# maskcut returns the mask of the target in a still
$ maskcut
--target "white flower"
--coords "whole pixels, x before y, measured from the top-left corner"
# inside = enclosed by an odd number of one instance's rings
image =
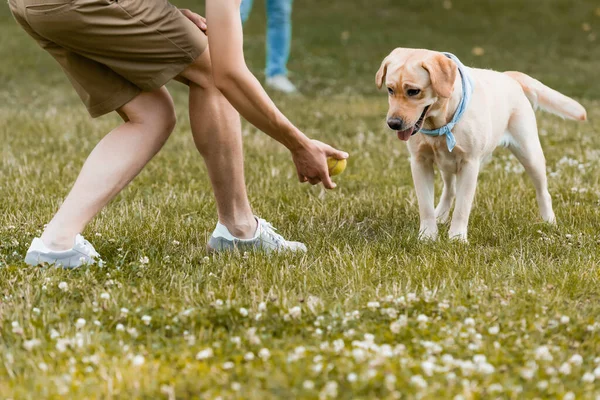
[[[595,381],[595,376],[593,373],[587,372],[582,376],[582,382],[590,383]]]
[[[338,339],[333,342],[333,347],[335,352],[338,353],[342,351],[344,349],[345,345],[344,340],[342,339]]]
[[[130,328],[128,328],[127,331],[130,335],[131,337],[136,338],[138,337],[138,332],[136,328],[134,327]]]
[[[347,376],[347,380],[352,383],[357,381],[358,377],[356,373],[349,373]]]
[[[361,363],[366,360],[366,354],[364,350],[359,348],[356,348],[352,350],[352,355],[356,362]]]
[[[534,376],[536,371],[532,368],[522,368],[520,372],[521,377],[526,380],[531,380]]]
[[[180,244],[180,242],[176,240],[173,240],[172,244],[173,242],[173,246],[174,244],[176,246]]]
[[[141,264],[145,265],[149,263],[149,258],[146,256],[142,256],[139,261]]]
[[[116,330],[119,332],[124,331],[125,329],[124,325],[120,323],[119,322],[116,326]]]
[[[315,386],[314,382],[310,380],[305,380],[303,383],[303,388],[306,390],[313,390]]]
[[[77,319],[77,320],[75,325],[77,329],[82,329],[86,324],[86,320],[82,318]]]
[[[70,343],[71,342],[67,339],[58,339],[56,344],[55,346],[56,350],[62,353],[66,351],[67,347]]]
[[[328,382],[327,382],[322,392],[322,393],[325,397],[336,398],[338,397],[338,383],[334,381],[330,381]]]
[[[41,312],[42,311],[38,308],[36,307],[35,306],[32,310],[33,313],[39,315]]]
[[[245,308],[240,308],[239,311],[240,315],[244,316],[242,317],[247,317],[248,315],[249,314],[247,309]]]
[[[406,315],[402,315],[397,319],[399,320],[394,321],[390,326],[392,333],[399,333],[403,327],[407,326],[408,322]]]
[[[258,311],[260,312],[264,312],[267,311],[267,306],[265,302],[261,302],[258,307]]]
[[[380,307],[380,303],[377,301],[367,302],[367,307],[371,309],[372,310],[378,309]]]
[[[489,386],[488,389],[490,393],[499,393],[503,391],[503,387],[502,385],[498,383],[494,383]]]
[[[41,371],[46,372],[48,369],[48,365],[46,363],[42,362],[40,362],[39,364],[38,362],[38,367]]]
[[[53,340],[59,337],[60,337],[60,333],[56,330],[55,329],[51,329],[50,334],[50,338]]]
[[[426,315],[422,314],[419,314],[417,318],[417,322],[422,323],[427,323],[429,319]]]
[[[196,354],[196,360],[205,360],[214,356],[214,352],[212,348],[207,348],[200,351]]]
[[[422,389],[423,389],[427,387],[427,383],[423,378],[421,375],[413,375],[410,379],[410,383]]]
[[[269,359],[270,357],[270,352],[267,348],[263,348],[258,352],[259,357],[265,361]]]
[[[464,324],[468,326],[473,326],[475,325],[475,321],[474,319],[469,317],[464,320]]]
[[[535,360],[552,361],[553,357],[548,347],[546,346],[539,346],[535,351]]]
[[[241,390],[241,384],[237,382],[232,382],[231,387],[233,391],[237,391],[236,392]]]
[[[144,364],[145,363],[145,359],[143,355],[135,355],[132,360],[132,364],[135,366],[140,366]]]
[[[572,392],[568,392],[563,396],[563,400],[575,400],[576,398],[575,394]]]
[[[574,354],[569,360],[569,363],[574,364],[572,365],[578,366],[582,365],[583,361],[583,360],[582,356],[578,354]]]
[[[298,306],[296,306],[289,310],[289,314],[295,319],[299,319],[301,317],[302,311],[300,307]]]
[[[488,329],[488,333],[492,335],[496,335],[498,334],[500,329],[499,326],[495,325],[496,326],[493,326]]]
[[[224,363],[223,362],[222,368],[225,370],[229,370],[233,368],[234,368],[235,364],[233,362],[229,361]]]
[[[482,364],[486,362],[487,360],[486,356],[481,354],[477,354],[473,356],[473,361],[477,364]]]
[[[435,364],[433,362],[427,361],[423,361],[421,364],[421,369],[423,370],[424,374],[428,376],[432,376],[435,368]]]
[[[63,291],[65,292],[68,291],[68,284],[65,282],[63,281],[59,283],[58,288]]]
[[[142,321],[145,325],[149,325],[152,319],[152,317],[147,315],[145,315],[141,318],[142,320]]]
[[[120,311],[123,316],[126,316],[129,312],[130,311],[126,308],[121,308]]]
[[[559,369],[559,372],[564,375],[567,375],[571,374],[572,369],[570,364],[566,362],[562,364]]]
[[[23,330],[18,321],[14,321],[11,323],[12,327],[12,332],[16,334],[23,334]]]
[[[562,317],[561,315],[560,322],[563,324],[568,324],[570,322],[570,318],[567,316],[563,315]]]
[[[39,339],[30,339],[32,340],[28,340],[24,341],[23,346],[27,351],[30,351],[36,347],[40,346],[41,342]]]
[[[253,352],[248,352],[244,355],[244,359],[247,361],[253,361],[255,358],[255,356]]]
[[[485,375],[489,375],[494,373],[495,371],[495,370],[494,366],[486,362],[478,366],[480,372]]]
[[[400,332],[405,325],[404,325],[398,321],[395,321],[390,324],[390,329],[392,333],[396,334],[400,333]]]
[[[101,293],[100,297],[101,299],[106,300],[110,299],[110,294],[106,292],[102,292],[104,293]]]
[[[595,376],[595,377],[600,379],[600,366],[598,367],[596,367],[593,372]]]
[[[543,391],[547,389],[549,385],[548,382],[549,381],[543,380],[537,383],[539,384],[536,385],[538,389]]]

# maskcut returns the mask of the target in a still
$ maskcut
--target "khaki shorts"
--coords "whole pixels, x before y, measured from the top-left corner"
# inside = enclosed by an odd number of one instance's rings
[[[129,102],[141,92],[156,90],[178,75],[198,57],[207,48],[207,37],[175,7],[166,0],[9,0],[10,9],[18,23],[46,50],[58,61],[92,116],[97,117],[118,109]]]

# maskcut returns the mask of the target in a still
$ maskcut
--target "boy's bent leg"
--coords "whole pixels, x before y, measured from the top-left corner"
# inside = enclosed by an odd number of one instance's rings
[[[206,164],[216,198],[219,221],[226,226],[233,235],[239,238],[251,238],[255,234],[257,223],[254,217],[248,200],[245,182],[240,116],[213,83],[209,51],[206,51],[180,75],[190,87],[190,119],[194,141]]]
[[[53,250],[63,250],[72,248],[76,237],[96,214],[118,194],[141,170],[162,147],[175,126],[175,114],[172,100],[167,90],[163,87],[153,92],[143,92],[117,111],[127,121],[103,138],[88,157],[71,191],[55,216],[47,226],[41,238],[45,245]]]

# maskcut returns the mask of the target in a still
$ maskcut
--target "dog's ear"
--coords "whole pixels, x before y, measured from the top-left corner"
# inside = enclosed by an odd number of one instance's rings
[[[381,89],[385,81],[386,76],[387,72],[387,68],[389,64],[390,60],[388,55],[383,61],[376,75],[376,84],[378,89]]]
[[[422,67],[429,72],[432,87],[438,96],[445,98],[451,97],[454,88],[454,84],[458,70],[457,65],[451,60],[442,54],[438,53],[422,63]]]

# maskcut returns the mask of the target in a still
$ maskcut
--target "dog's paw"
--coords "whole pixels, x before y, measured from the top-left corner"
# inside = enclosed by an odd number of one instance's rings
[[[467,232],[449,232],[449,239],[452,241],[464,243],[468,245]]]
[[[552,213],[548,215],[543,215],[542,217],[545,222],[551,225],[556,225],[557,223],[556,218],[554,213]]]
[[[427,229],[421,229],[420,233],[419,234],[419,240],[424,242],[431,241],[431,242],[436,241],[438,236],[438,232],[437,230]]]

